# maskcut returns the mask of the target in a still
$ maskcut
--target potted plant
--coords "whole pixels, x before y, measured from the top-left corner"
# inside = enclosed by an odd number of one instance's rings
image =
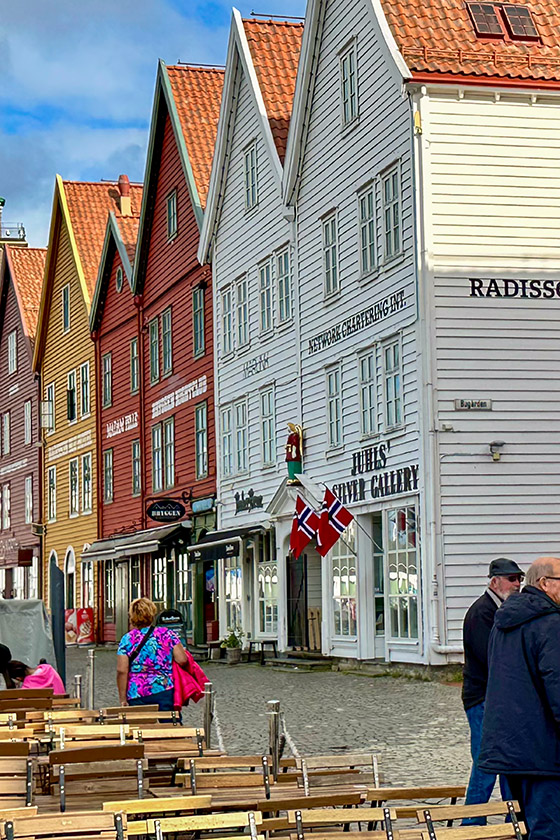
[[[221,643],[221,648],[226,649],[226,659],[229,664],[235,664],[239,662],[241,658],[242,641],[244,634],[239,628],[229,628],[227,637],[226,635]]]

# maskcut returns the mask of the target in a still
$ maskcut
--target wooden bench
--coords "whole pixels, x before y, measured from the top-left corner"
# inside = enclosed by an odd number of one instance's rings
[[[260,664],[265,665],[265,647],[271,647],[275,658],[278,658],[277,645],[277,640],[251,640],[248,642],[249,646],[247,662],[251,661],[253,650],[253,648],[259,646],[260,652]]]
[[[188,773],[177,773],[176,778],[176,783],[185,787],[189,787],[193,795],[202,790],[228,790],[236,797],[242,793],[248,788],[262,788],[265,798],[269,799],[272,784],[271,767],[267,756],[263,756],[259,762],[260,766],[250,767],[245,766],[245,769],[237,769],[234,773],[233,768],[215,767],[200,768],[195,759],[188,760]],[[186,768],[187,762],[184,762]]]
[[[103,803],[103,811],[121,812],[129,816],[157,817],[192,813],[211,810],[212,804],[212,795],[190,795],[160,798],[120,800]]]
[[[25,838],[31,840],[64,840],[68,838],[83,840],[124,840],[126,825],[126,817],[121,814],[108,813],[101,811],[76,813],[62,817],[58,814],[31,815],[15,816],[0,822],[0,840],[17,840]]]
[[[127,831],[128,837],[136,837],[140,835],[156,835],[156,840],[169,833],[180,834],[200,832],[210,833],[220,831],[249,831],[252,840],[258,840],[257,826],[262,825],[262,815],[254,812],[233,812],[222,814],[199,815],[163,818],[152,818],[144,820],[127,820]]]
[[[33,764],[31,759],[27,756],[0,756],[0,809],[24,807],[31,806],[33,790]]]

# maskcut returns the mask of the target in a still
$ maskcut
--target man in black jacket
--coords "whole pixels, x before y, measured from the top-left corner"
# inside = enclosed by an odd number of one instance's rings
[[[463,628],[463,639],[465,658],[462,698],[471,733],[471,754],[473,762],[465,803],[469,805],[487,803],[491,797],[497,775],[481,772],[477,766],[482,730],[482,724],[488,675],[488,644],[497,608],[514,592],[519,592],[524,573],[514,560],[506,558],[497,558],[490,563],[489,572],[489,586],[480,598],[471,605],[465,617]],[[486,818],[480,817],[462,821],[464,825],[486,825]],[[500,777],[500,789],[504,799],[512,798],[504,779]]]
[[[505,773],[514,797],[520,801],[530,840],[560,840],[560,558],[547,557],[536,560],[527,572],[527,584],[519,595],[512,596],[497,613],[489,644],[489,672],[479,767],[485,773]]]

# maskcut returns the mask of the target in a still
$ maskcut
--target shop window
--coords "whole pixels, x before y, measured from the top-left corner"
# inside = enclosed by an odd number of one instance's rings
[[[182,615],[185,622],[187,634],[187,638],[192,638],[193,630],[193,583],[192,566],[189,562],[189,557],[187,552],[183,552],[177,556],[177,606]]]
[[[278,567],[275,561],[275,550],[273,532],[268,532],[256,537],[256,544],[258,561],[257,568],[258,612],[259,632],[264,635],[276,635],[278,626]]]
[[[83,561],[81,567],[82,591],[82,608],[93,608],[94,604],[94,591],[93,568],[93,561],[89,560],[90,561]]]
[[[163,556],[154,558],[152,568],[152,599],[160,610],[165,608],[167,604],[167,558]]]
[[[397,639],[418,639],[418,583],[418,559],[419,543],[416,510],[414,506],[408,506],[387,511],[386,518],[386,544],[388,568],[389,594],[390,636]]]
[[[383,534],[382,526],[383,514],[380,512],[373,514],[372,520],[373,560],[374,574],[374,600],[375,636],[385,636],[385,576],[384,557]]]
[[[130,596],[132,601],[138,598],[142,597],[141,591],[140,562],[140,558],[136,557],[132,557],[130,564]]]
[[[225,577],[224,588],[226,608],[226,624],[227,630],[232,629],[242,629],[242,576],[241,561],[239,557],[227,557],[224,562],[225,566],[224,569]]]
[[[357,583],[356,564],[356,527],[354,520],[348,527],[344,536],[344,540],[338,539],[331,552],[333,607],[333,636],[338,637],[355,637],[357,633],[356,602]]]
[[[65,605],[66,609],[74,609],[76,606],[76,567],[74,551],[70,548],[66,554],[65,563]]]
[[[105,623],[113,623],[115,620],[115,568],[113,560],[107,560],[105,563]]]

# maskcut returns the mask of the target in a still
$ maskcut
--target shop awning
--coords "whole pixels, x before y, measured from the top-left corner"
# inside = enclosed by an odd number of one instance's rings
[[[189,519],[183,521],[154,528],[116,536],[110,539],[96,541],[82,553],[81,558],[87,560],[123,559],[133,555],[157,553],[161,548],[171,545],[183,545],[189,541],[192,523]]]
[[[221,530],[208,533],[195,544],[187,546],[190,560],[213,560],[239,556],[241,552],[241,547],[243,540],[254,534],[260,533],[264,530],[262,526],[247,526],[241,528]]]

